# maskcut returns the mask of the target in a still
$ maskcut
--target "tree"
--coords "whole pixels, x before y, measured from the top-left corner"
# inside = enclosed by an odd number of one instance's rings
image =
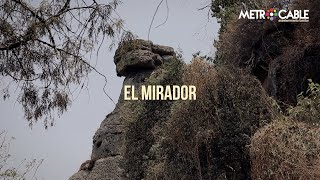
[[[26,160],[26,159],[21,162],[19,166],[12,166],[10,165],[14,158],[10,152],[10,147],[11,143],[14,139],[13,137],[8,139],[6,135],[7,135],[6,131],[1,130],[3,131],[0,131],[0,179],[7,180],[17,180],[34,179],[35,177],[38,169],[41,165],[44,160],[43,159],[39,160],[34,159],[32,160]]]
[[[221,23],[221,27],[220,28],[219,33],[223,32],[226,28],[226,26],[232,17],[234,15],[238,16],[239,15],[235,13],[239,12],[236,10],[239,10],[239,6],[242,9],[258,9],[262,7],[263,2],[255,0],[212,0],[211,6],[212,16],[217,18],[218,22]]]
[[[88,53],[98,49],[105,38],[109,38],[112,45],[122,32],[124,32],[122,19],[117,15],[115,10],[119,4],[119,0],[113,0],[107,4],[103,4],[95,0],[77,0],[73,1],[69,0],[43,0],[39,3],[23,0],[1,0],[0,5],[0,74],[3,82],[7,79],[10,81],[7,86],[0,87],[5,101],[11,95],[10,85],[15,82],[20,90],[18,102],[22,104],[26,118],[31,126],[35,122],[41,118],[44,119],[45,128],[53,124],[55,110],[59,115],[66,111],[70,104],[71,86],[82,86],[89,72],[95,71],[101,75],[90,63],[84,56]]]
[[[247,10],[252,9],[263,9],[267,10],[268,8],[275,7],[280,7],[284,8],[287,7],[290,2],[290,0],[268,0],[264,1],[252,0],[211,0],[211,6],[212,16],[217,18],[218,22],[221,23],[221,27],[219,33],[222,33],[227,28],[226,26],[230,20],[231,20],[233,15],[236,15],[238,17],[239,8]]]

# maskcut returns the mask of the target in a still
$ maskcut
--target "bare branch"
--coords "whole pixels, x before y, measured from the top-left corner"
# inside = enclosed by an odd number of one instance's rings
[[[166,0],[166,8],[167,6],[166,18],[164,22],[155,27],[156,28],[157,28],[163,25],[167,22],[169,15],[169,9],[168,0]]]
[[[211,2],[210,4],[209,4],[203,7],[197,9],[200,11],[208,8],[211,8],[212,4]]]
[[[148,34],[148,40],[150,40],[150,33],[152,26],[153,23],[156,15],[159,9],[159,8],[163,2],[163,0],[161,0],[157,7],[155,12],[154,13],[153,18],[152,16],[152,20],[149,27]]]

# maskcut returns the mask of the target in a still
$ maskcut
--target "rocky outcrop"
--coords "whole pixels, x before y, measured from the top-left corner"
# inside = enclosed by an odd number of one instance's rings
[[[77,180],[110,180],[123,179],[124,170],[118,166],[121,162],[122,158],[121,156],[113,156],[115,157],[100,158],[102,159],[95,160],[94,164],[91,169],[81,170],[75,174],[70,178],[68,179]]]
[[[69,180],[93,180],[110,179],[114,180],[119,179],[138,179],[143,173],[141,161],[144,152],[147,153],[150,147],[150,143],[153,137],[147,135],[158,119],[159,113],[155,113],[147,119],[142,118],[145,107],[152,104],[152,102],[128,101],[123,101],[123,89],[114,111],[107,115],[96,132],[93,138],[93,145],[91,159],[83,164],[78,172],[73,175]],[[159,84],[164,83],[174,84],[181,78],[177,77],[169,78],[171,71],[178,71],[181,66],[181,62],[176,59],[173,48],[165,46],[156,45],[149,41],[139,40],[134,40],[121,43],[115,54],[114,59],[118,76],[126,76],[123,85],[132,85],[138,87],[145,83],[150,84],[155,83]],[[162,108],[161,113],[166,109],[170,110],[170,102],[164,102],[165,106],[156,108]],[[133,171],[127,164],[131,162],[134,163],[136,169]],[[138,89],[135,90],[139,93]]]
[[[237,69],[215,68],[207,63],[195,60],[191,65],[186,66],[176,57],[172,48],[164,46],[156,45],[149,41],[136,40],[121,43],[114,56],[118,76],[126,76],[122,85],[132,85],[136,87],[135,92],[139,93],[140,85],[195,85],[199,91],[197,101],[123,101],[123,89],[114,111],[107,115],[94,135],[91,159],[82,164],[79,171],[70,178],[70,180],[127,179],[229,179],[236,177],[247,180],[250,176],[250,161],[248,153],[248,147],[251,135],[273,117],[271,105],[259,82],[249,75]],[[249,91],[250,87],[254,92]]]
[[[158,66],[163,64],[163,60],[172,58],[175,54],[173,48],[165,46],[155,45],[149,41],[137,40],[129,44],[125,42],[122,45],[115,53],[114,61],[116,65],[117,75],[120,76],[126,76],[131,73],[139,71],[154,70]]]
[[[305,158],[307,163],[311,158],[305,152],[305,140],[301,130],[309,128],[309,125],[301,128],[299,123],[297,128],[277,120],[285,117],[287,105],[294,105],[297,101],[296,97],[301,91],[306,91],[308,79],[312,79],[316,82],[320,82],[320,58],[319,54],[320,46],[320,21],[316,18],[310,18],[310,23],[282,23],[264,21],[237,20],[228,24],[233,31],[226,31],[220,35],[216,60],[221,66],[214,66],[196,59],[191,64],[186,66],[177,58],[171,47],[156,45],[149,41],[139,40],[126,41],[121,43],[115,54],[114,59],[118,76],[126,76],[123,85],[133,85],[137,87],[145,84],[152,85],[174,85],[189,84],[197,87],[197,101],[191,101],[123,101],[123,91],[114,110],[104,119],[93,138],[93,147],[91,159],[82,164],[79,171],[69,180],[122,179],[220,179],[224,180],[247,179],[262,177],[268,178],[272,168],[283,162],[283,158],[278,158],[282,149],[286,150],[287,139],[297,141],[292,131],[299,130],[298,138],[302,139],[300,159]],[[295,9],[310,9],[310,17],[318,17],[320,13],[317,9],[320,1],[308,0],[300,0]],[[309,172],[310,167],[303,161],[298,167],[294,161],[293,174],[302,169]],[[288,176],[287,165],[278,167],[285,171],[279,171],[282,176]],[[292,160],[291,152],[293,148],[287,148],[287,152],[284,157]],[[277,153],[270,159],[270,153]],[[266,143],[266,139],[271,139],[270,144]],[[286,138],[278,136],[282,132]],[[318,158],[315,165],[318,168]],[[317,177],[311,173],[311,178]],[[136,89],[137,94],[142,93]],[[288,129],[288,134],[283,131]],[[281,102],[280,106],[276,101]],[[274,97],[274,101],[269,95]],[[314,136],[310,134],[308,138]],[[320,171],[315,169],[315,173]]]

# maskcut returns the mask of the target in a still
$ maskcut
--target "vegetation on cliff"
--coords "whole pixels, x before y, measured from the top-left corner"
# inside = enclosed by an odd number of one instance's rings
[[[134,118],[128,116],[127,123],[127,128],[124,158],[124,166],[128,173],[128,177],[131,179],[141,179],[145,177],[145,172],[150,164],[155,158],[150,151],[152,147],[160,140],[156,138],[161,138],[164,136],[162,132],[158,132],[158,128],[162,128],[164,126],[165,122],[170,115],[171,107],[174,101],[141,101],[133,104],[134,108],[129,108],[137,110],[135,113]],[[164,85],[181,85],[181,81],[182,71],[184,64],[181,60],[176,57],[174,57],[164,63],[161,68],[158,68],[152,72],[150,76],[146,79],[145,84]]]
[[[183,84],[191,84],[197,87],[197,101],[179,101],[173,105],[170,116],[162,128],[161,140],[161,145],[157,148],[162,154],[158,163],[151,166],[147,179],[212,179],[226,178],[231,179],[235,177],[244,179],[250,176],[250,162],[248,145],[250,144],[250,137],[254,134],[256,130],[269,122],[277,114],[272,105],[272,101],[263,90],[259,82],[252,76],[239,69],[222,67],[217,68],[199,59],[186,66],[183,75]]]
[[[315,0],[309,0],[305,1],[299,0],[292,2],[291,9],[305,9],[309,10],[310,21],[307,23],[282,23],[275,21],[265,21],[242,19],[238,19],[238,11],[235,11],[232,18],[228,21],[225,31],[220,33],[219,39],[215,45],[217,49],[215,62],[245,69],[258,78],[268,94],[285,104],[290,105],[294,105],[297,103],[296,98],[299,93],[305,92],[308,86],[308,78],[316,82],[320,82],[319,70],[320,62],[318,53],[320,48],[319,39],[320,37],[318,33],[320,28],[319,13],[320,2]],[[266,9],[263,5],[257,9]]]
[[[320,27],[319,19],[311,18],[309,23],[282,23],[267,21],[238,20],[236,13],[239,8],[247,4],[234,1],[225,4],[221,1],[214,1],[213,6],[220,3],[224,4],[214,11],[214,15],[221,19],[223,24],[218,41],[215,44],[218,50],[213,65],[205,62],[196,57],[190,65],[186,65],[183,72],[182,83],[195,85],[197,89],[197,101],[180,101],[173,104],[170,113],[166,112],[166,118],[160,126],[153,126],[150,136],[156,141],[149,141],[149,153],[144,152],[144,161],[146,165],[142,171],[144,179],[295,179],[299,178],[306,179],[318,178],[320,150],[319,134],[320,130],[318,126],[320,109],[319,104],[319,66],[319,53],[320,48],[318,31]],[[310,9],[310,17],[319,17],[319,1],[310,0],[306,1],[295,1],[291,6],[295,9]],[[251,0],[249,6],[260,7],[267,4],[255,3]],[[149,106],[144,112],[153,112]]]
[[[320,85],[309,80],[309,87],[306,93],[309,94],[305,96],[301,93],[298,97],[298,106],[292,107],[288,110],[289,114],[287,117],[283,117],[276,119],[267,126],[259,130],[253,137],[251,143],[250,150],[252,165],[252,179],[320,179],[320,129],[320,113]]]
[[[222,24],[219,39],[215,44],[218,49],[213,63],[205,62],[202,57],[196,54],[191,64],[186,65],[173,53],[172,48],[155,45],[150,41],[132,40],[121,43],[114,58],[118,75],[126,77],[124,84],[175,85],[183,84],[197,86],[197,101],[124,101],[120,100],[114,112],[108,115],[95,135],[93,157],[98,154],[100,159],[110,155],[110,149],[120,150],[116,155],[121,157],[120,169],[124,170],[122,179],[216,179],[220,180],[275,179],[319,179],[320,135],[319,123],[320,111],[319,103],[320,95],[320,54],[319,34],[320,22],[318,18],[320,5],[318,0],[298,0],[293,2],[292,7],[300,9],[310,9],[310,23],[282,23],[266,21],[238,20],[237,15],[238,8],[261,7],[269,3],[256,3],[256,1],[213,1],[213,15],[221,19]],[[111,121],[126,127],[111,137],[107,128]]]

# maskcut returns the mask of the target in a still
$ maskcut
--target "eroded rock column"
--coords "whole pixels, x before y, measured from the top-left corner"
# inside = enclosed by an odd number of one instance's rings
[[[82,164],[79,171],[72,176],[69,180],[85,180],[108,179],[112,180],[121,179],[130,179],[127,173],[124,169],[124,155],[126,149],[135,147],[125,147],[129,145],[125,143],[126,139],[126,133],[128,129],[128,123],[133,120],[134,121],[135,116],[139,110],[137,105],[138,101],[124,101],[123,98],[123,89],[122,89],[118,102],[113,112],[107,115],[96,132],[93,138],[93,146],[91,158]],[[138,87],[145,83],[154,71],[162,72],[163,66],[164,63],[172,60],[175,56],[173,48],[165,46],[155,45],[150,41],[137,40],[122,43],[116,51],[114,58],[114,62],[116,66],[117,75],[126,77],[122,85],[132,85]]]

